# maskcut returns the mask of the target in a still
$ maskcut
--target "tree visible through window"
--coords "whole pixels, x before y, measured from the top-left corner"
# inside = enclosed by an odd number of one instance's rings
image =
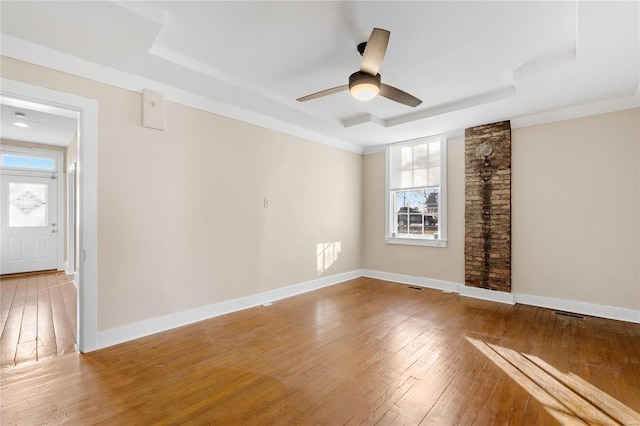
[[[438,189],[424,189],[422,190],[395,191],[396,198],[395,205],[393,209],[397,216],[397,234],[429,235],[433,237],[437,238],[438,228]]]
[[[411,239],[413,244],[418,240],[425,241],[420,244],[444,246],[446,230],[444,182],[446,163],[446,140],[442,135],[387,146],[386,154],[387,166],[387,242],[402,243],[404,239]]]

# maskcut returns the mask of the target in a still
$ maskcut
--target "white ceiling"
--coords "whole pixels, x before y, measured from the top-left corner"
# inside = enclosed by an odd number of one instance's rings
[[[78,128],[77,113],[59,108],[11,98],[3,96],[0,100],[1,119],[0,124],[0,139],[67,147],[75,136]],[[14,123],[23,123],[29,127],[19,127]],[[24,114],[24,118],[18,117],[15,113]]]
[[[166,98],[294,134],[356,151],[386,143],[446,132],[457,132],[469,126],[507,119],[522,125],[640,106],[640,3],[636,1],[472,2],[392,1],[357,2],[263,1],[254,2],[182,1],[138,2],[21,2],[1,1],[2,54],[141,91],[144,87],[165,92]],[[356,44],[366,40],[374,26],[391,31],[390,43],[380,73],[384,82],[406,91],[424,100],[416,109],[380,97],[368,102],[356,101],[346,91],[300,104],[295,98],[346,83],[349,75],[360,68]]]

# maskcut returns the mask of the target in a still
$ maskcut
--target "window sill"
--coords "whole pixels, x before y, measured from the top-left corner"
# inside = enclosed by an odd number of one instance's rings
[[[442,248],[446,248],[447,244],[447,240],[440,239],[436,240],[432,239],[410,238],[389,237],[385,237],[385,242],[388,244],[409,245],[418,246],[437,247]]]

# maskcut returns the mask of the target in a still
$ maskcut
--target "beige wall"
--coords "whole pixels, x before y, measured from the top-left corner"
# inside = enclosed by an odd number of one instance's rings
[[[374,270],[460,283],[464,281],[464,139],[452,139],[448,141],[447,155],[448,159],[447,172],[448,203],[447,208],[448,232],[447,248],[397,245],[384,243],[385,170],[383,153],[364,156],[364,173],[365,177],[364,198],[364,229],[363,233],[364,249],[364,268]]]
[[[169,102],[166,103],[166,132],[141,127],[141,94],[3,57],[1,76],[98,100],[99,107],[98,179],[98,309],[99,331],[360,268],[461,283],[464,279],[464,139],[451,139],[448,145],[448,248],[390,245],[384,244],[384,154],[362,156]],[[640,308],[640,188],[639,109],[513,130],[513,292],[634,309]],[[263,208],[263,198],[269,199],[269,208]]]
[[[639,109],[607,114],[512,130],[512,245],[512,292],[633,309],[640,309],[640,209],[640,147]],[[464,140],[449,140],[448,165],[448,204],[449,242],[447,248],[434,248],[388,245],[384,244],[384,154],[369,155],[364,158],[365,185],[364,190],[364,268],[375,270],[463,283],[464,157]]]
[[[3,77],[95,99],[98,103],[98,328],[103,330],[161,316],[361,268],[362,156],[293,137],[170,102],[166,102],[166,132],[141,127],[141,94],[129,91],[3,57],[1,67]],[[318,246],[339,249],[322,259],[322,269],[318,268]],[[269,208],[263,208],[263,198],[269,199]]]
[[[640,187],[639,164],[640,146],[639,109],[624,111],[513,130],[512,192],[513,238],[513,292],[530,294],[635,309],[640,308],[639,243],[639,199]]]

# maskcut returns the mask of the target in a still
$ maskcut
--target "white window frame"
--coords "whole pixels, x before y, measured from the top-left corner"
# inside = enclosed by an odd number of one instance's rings
[[[5,166],[0,163],[0,167],[4,170],[21,171],[25,171],[31,173],[39,173],[45,175],[57,174],[60,170],[60,166],[63,160],[63,155],[62,151],[58,151],[35,148],[26,148],[20,147],[8,146],[0,149],[0,156],[8,155],[27,158],[28,165],[26,167],[20,166]],[[30,163],[32,158],[49,160],[53,160],[53,169],[45,169],[36,167],[32,167]]]
[[[386,145],[385,152],[385,242],[389,244],[394,244],[435,247],[447,247],[447,142],[445,134],[437,135]],[[439,239],[433,239],[413,236],[412,237],[393,235],[394,219],[395,212],[392,211],[393,198],[391,196],[390,184],[391,170],[391,159],[390,152],[391,148],[403,145],[410,146],[433,141],[440,140],[440,185],[438,195],[438,209],[439,235]]]

